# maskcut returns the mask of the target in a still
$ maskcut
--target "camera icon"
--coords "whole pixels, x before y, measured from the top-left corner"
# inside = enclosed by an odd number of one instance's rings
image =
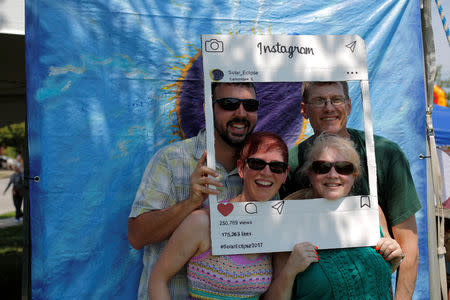
[[[212,40],[205,41],[205,51],[208,52],[223,52],[223,42],[216,39],[210,39]]]

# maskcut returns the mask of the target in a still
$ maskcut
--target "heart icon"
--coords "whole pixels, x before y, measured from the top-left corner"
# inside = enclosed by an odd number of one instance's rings
[[[219,203],[217,207],[218,211],[224,216],[226,216],[230,214],[233,210],[233,208],[234,208],[232,203],[228,203],[224,204],[223,203]]]

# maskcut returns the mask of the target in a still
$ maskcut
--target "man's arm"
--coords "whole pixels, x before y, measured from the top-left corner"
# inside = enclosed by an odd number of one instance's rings
[[[129,218],[128,223],[128,238],[131,245],[136,249],[140,249],[146,245],[149,244],[160,242],[169,238],[170,236],[179,225],[191,212],[199,207],[195,202],[188,198],[176,204],[165,209],[150,211],[142,214],[135,218]]]
[[[3,193],[4,194],[6,194],[7,191],[11,185],[13,181],[12,179],[12,175],[10,178],[10,180],[8,184]]]
[[[401,223],[392,227],[392,231],[395,239],[400,245],[405,257],[398,270],[398,275],[395,295],[395,299],[411,299],[413,295],[418,268],[418,240],[415,216],[413,215]]]
[[[167,208],[159,210],[153,210],[142,214],[135,218],[129,218],[128,225],[128,238],[131,245],[136,249],[140,249],[148,244],[160,242],[167,239],[185,218],[194,210],[200,207],[203,202],[209,194],[218,194],[217,190],[208,188],[207,185],[213,185],[217,187],[221,187],[222,183],[207,176],[210,175],[215,177],[219,176],[215,171],[205,166],[206,156],[206,150],[198,162],[196,167],[190,178],[190,193],[188,198],[173,205]]]
[[[410,170],[409,161],[398,145],[384,138],[379,137],[375,137],[375,141],[377,164],[377,176],[379,183],[378,195],[381,202],[394,238],[400,245],[405,256],[397,271],[397,279],[395,299],[411,299],[414,291],[418,268],[418,241],[416,220],[414,214],[420,210],[421,206]]]

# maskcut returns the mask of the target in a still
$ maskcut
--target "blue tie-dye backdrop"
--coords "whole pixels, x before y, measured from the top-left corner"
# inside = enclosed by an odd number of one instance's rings
[[[201,112],[203,97],[201,75],[200,34],[357,34],[366,40],[374,132],[400,143],[410,161],[414,178],[422,203],[426,207],[426,183],[425,162],[418,159],[418,154],[425,153],[425,109],[420,10],[420,0],[358,0],[336,1],[313,0],[295,1],[223,1],[61,0],[31,0],[26,3],[26,42],[29,150],[31,176],[40,175],[40,183],[31,183],[30,194],[32,255],[31,260],[32,296],[36,299],[135,299],[141,270],[141,252],[132,249],[127,240],[128,214],[146,164],[157,149],[184,136],[192,136],[204,122]],[[303,129],[295,96],[299,86],[290,85],[279,89],[294,96],[277,112],[273,112],[278,105],[268,104],[264,110],[278,114],[275,119],[260,123],[257,127],[282,132],[291,146],[301,134],[310,134],[310,128]],[[419,272],[415,295],[416,299],[428,298],[428,273],[426,208],[417,213],[420,249]],[[348,126],[362,128],[362,117],[358,84],[353,84],[350,91],[354,106]],[[270,89],[263,92],[275,101],[280,91]]]

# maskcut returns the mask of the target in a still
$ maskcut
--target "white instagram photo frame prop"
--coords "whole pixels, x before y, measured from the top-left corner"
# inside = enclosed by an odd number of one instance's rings
[[[212,250],[213,255],[291,251],[295,244],[307,240],[321,249],[374,246],[380,237],[377,194],[375,153],[369,97],[368,73],[366,63],[366,52],[364,40],[356,35],[323,35],[319,36],[279,35],[202,35],[202,47],[207,143],[207,164],[211,169],[216,169],[214,142],[214,127],[211,82],[293,82],[316,81],[360,81],[364,118],[370,195],[345,197],[334,201],[323,199],[291,200],[278,200],[263,202],[236,202],[224,204],[219,202],[216,195],[209,195]]]

